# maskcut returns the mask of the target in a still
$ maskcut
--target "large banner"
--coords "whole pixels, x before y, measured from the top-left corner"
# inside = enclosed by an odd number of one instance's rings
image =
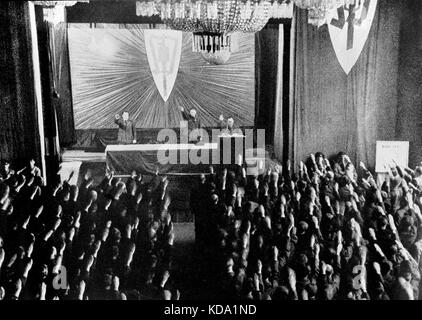
[[[347,75],[349,73],[357,61],[368,38],[375,15],[377,4],[377,0],[362,0],[358,5],[344,5],[330,12],[328,20],[328,28],[333,47],[340,64]]]
[[[216,127],[219,123],[218,118],[222,113],[226,118],[233,117],[238,126],[253,126],[255,111],[255,43],[253,34],[240,34],[240,50],[232,54],[230,60],[225,65],[210,65],[197,53],[192,52],[192,34],[158,29],[147,30],[148,26],[138,25],[97,25],[92,29],[89,24],[69,24],[69,46],[75,127],[80,130],[89,129],[110,129],[118,127],[114,124],[114,114],[128,111],[137,128],[158,128],[179,127],[182,117],[179,107],[183,106],[187,111],[194,107],[203,125],[207,127]]]
[[[144,30],[146,51],[152,75],[157,88],[165,102],[168,100],[169,96],[173,89],[176,79],[178,73],[181,54],[182,40],[182,31],[167,30]]]

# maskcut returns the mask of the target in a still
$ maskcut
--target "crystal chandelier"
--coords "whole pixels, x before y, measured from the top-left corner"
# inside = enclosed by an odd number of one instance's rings
[[[313,25],[320,26],[326,23],[329,15],[329,12],[342,6],[347,5],[355,4],[364,0],[292,0],[297,7],[308,10],[308,22]]]
[[[219,64],[224,63],[230,58],[230,54],[237,51],[239,47],[238,38],[235,34],[240,32],[247,33],[253,33],[261,30],[267,23],[271,17],[280,18],[291,18],[292,14],[292,3],[285,1],[255,0],[176,0],[152,1],[137,1],[137,16],[149,16],[158,15],[166,26],[171,29],[193,33],[192,44],[192,48],[193,52],[201,53],[202,57],[212,64]]]

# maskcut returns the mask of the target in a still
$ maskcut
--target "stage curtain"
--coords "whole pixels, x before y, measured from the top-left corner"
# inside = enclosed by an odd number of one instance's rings
[[[338,61],[331,43],[327,25],[318,28],[308,24],[307,11],[295,8],[295,26],[296,32],[294,68],[294,99],[292,117],[293,134],[291,148],[293,161],[297,165],[300,160],[305,160],[310,154],[319,151],[331,156],[341,151],[347,152],[354,161],[363,161],[371,167],[375,165],[376,140],[395,140],[396,133],[398,61],[400,22],[400,1],[387,0],[378,2],[377,10],[368,39],[356,64],[348,76],[344,73]]]
[[[276,103],[277,81],[277,73],[279,41],[279,26],[275,24],[270,24],[255,35],[255,80],[256,91],[255,95],[256,99],[255,104],[255,125],[257,128],[266,130],[266,144],[273,144],[274,140],[275,107]]]
[[[284,86],[284,67],[285,69],[284,60],[284,25],[280,23],[279,28],[278,54],[277,65],[277,70],[276,95],[274,115],[274,153],[276,158],[281,161],[283,160],[283,147],[285,138],[283,134],[283,111],[284,103],[283,98],[285,93]]]
[[[422,159],[422,89],[422,1],[418,0],[406,0],[402,17],[402,27],[400,39],[400,53],[399,76],[399,82],[398,86],[399,96],[397,126],[398,139],[410,142],[409,162],[411,166],[419,165]]]
[[[67,23],[63,22],[55,25],[48,22],[48,29],[49,47],[53,80],[53,88],[59,95],[59,97],[53,98],[53,104],[57,119],[57,124],[61,146],[67,146],[75,142],[75,129],[71,87],[70,70]]]
[[[39,166],[42,161],[40,135],[38,128],[37,103],[34,81],[34,71],[32,59],[31,31],[29,13],[29,3],[21,1],[0,1],[0,68],[1,72],[0,81],[0,117],[1,121],[0,132],[0,157],[12,161],[16,167],[21,167],[25,158],[34,157]]]

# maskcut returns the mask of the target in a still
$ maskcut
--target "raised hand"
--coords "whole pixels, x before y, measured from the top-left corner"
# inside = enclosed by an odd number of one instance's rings
[[[328,207],[331,207],[331,202],[330,197],[326,195],[324,198],[326,203]]]
[[[312,220],[314,224],[315,228],[315,229],[319,229],[319,225],[318,218],[316,216],[312,216]]]
[[[300,192],[296,192],[295,198],[297,202],[299,202],[301,198],[301,196]]]
[[[321,272],[324,276],[326,274],[327,270],[327,266],[325,262],[323,260],[321,263]]]
[[[280,201],[281,205],[285,206],[287,203],[286,197],[282,194],[280,198]]]
[[[373,228],[369,228],[368,231],[371,239],[375,241],[376,241],[376,237],[375,230]]]
[[[263,266],[261,260],[258,259],[257,264],[257,271],[259,275],[260,273],[261,275]]]
[[[114,276],[113,279],[113,289],[114,291],[118,291],[119,289],[120,284],[120,280],[118,276]]]
[[[164,287],[168,280],[170,276],[170,274],[168,270],[166,270],[163,274],[162,282],[161,283],[161,287]]]
[[[336,182],[334,185],[334,189],[338,194],[339,190],[339,184]]]
[[[276,245],[275,247],[274,245],[273,249],[273,253],[274,261],[277,261],[278,260],[279,252],[279,251]]]
[[[374,262],[373,265],[375,272],[379,275],[381,275],[381,268],[379,263],[378,262]]]

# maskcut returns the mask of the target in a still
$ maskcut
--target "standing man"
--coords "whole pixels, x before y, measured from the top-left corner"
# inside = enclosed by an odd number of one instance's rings
[[[227,119],[227,121],[226,122],[223,115],[220,115],[219,119],[220,125],[221,131],[222,129],[222,134],[229,135],[241,135],[243,134],[241,129],[235,127],[234,123],[234,119],[231,117]]]
[[[129,113],[127,112],[123,112],[122,117],[118,114],[115,115],[115,123],[119,126],[118,139],[118,143],[121,144],[129,144],[133,143],[134,145],[137,141],[136,140],[136,133],[135,128],[133,123],[129,118]]]
[[[182,107],[179,107],[179,109],[182,113],[183,119],[188,122],[188,126],[189,134],[194,130],[198,130],[198,138],[195,142],[201,141],[202,140],[201,131],[202,126],[200,121],[197,117],[197,112],[195,109],[191,109],[189,113]]]

